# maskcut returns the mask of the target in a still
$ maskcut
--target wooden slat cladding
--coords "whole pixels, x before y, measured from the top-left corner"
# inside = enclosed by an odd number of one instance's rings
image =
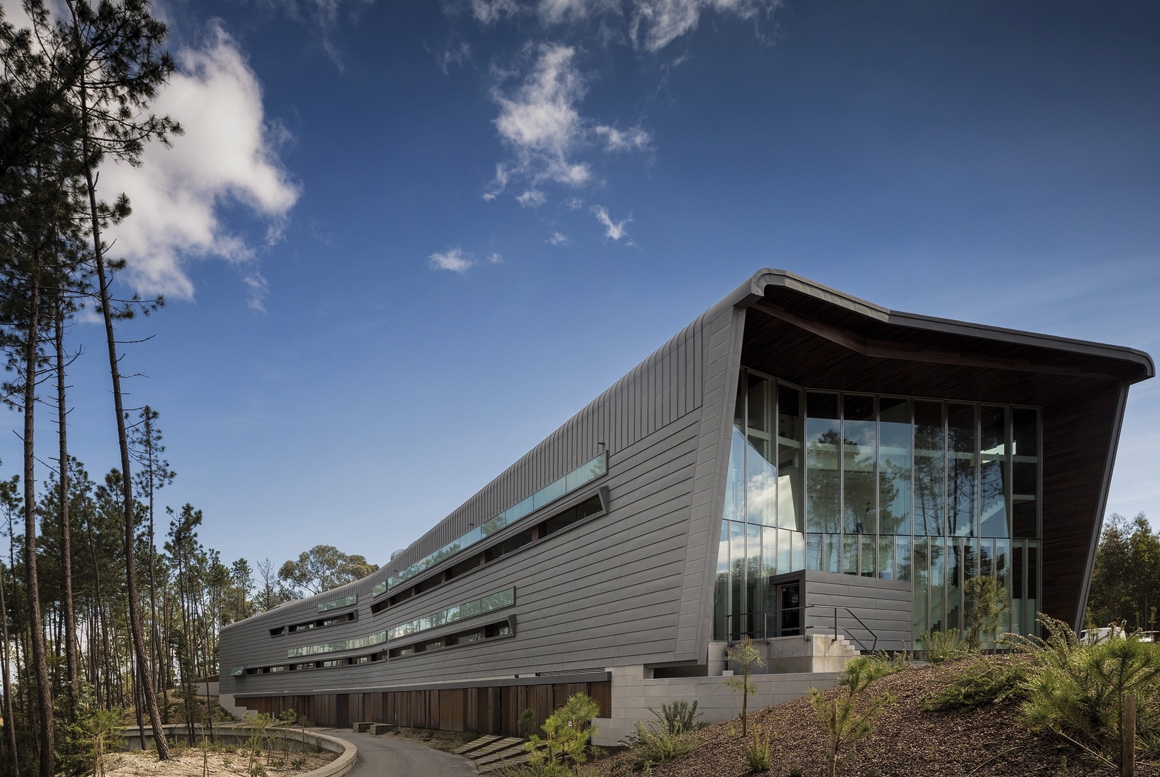
[[[379,722],[404,727],[473,732],[506,736],[520,736],[526,733],[518,730],[519,719],[525,709],[533,712],[532,730],[538,730],[545,720],[574,694],[583,693],[593,698],[600,707],[599,717],[610,717],[612,712],[611,681],[564,683],[473,688],[437,689],[303,696],[271,696],[240,698],[235,703],[252,711],[277,716],[293,708],[317,726],[348,728],[355,722]],[[338,715],[339,705],[344,705],[344,714]]]

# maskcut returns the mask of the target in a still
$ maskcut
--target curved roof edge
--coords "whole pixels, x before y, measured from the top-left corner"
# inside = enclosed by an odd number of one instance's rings
[[[893,311],[787,271],[767,267],[757,272],[713,308],[725,305],[747,307],[764,298],[767,287],[776,287],[814,298],[844,309],[890,325],[1030,346],[1118,360],[1128,362],[1141,368],[1142,374],[1133,383],[1154,377],[1156,373],[1154,361],[1148,353],[1133,348],[936,317]]]

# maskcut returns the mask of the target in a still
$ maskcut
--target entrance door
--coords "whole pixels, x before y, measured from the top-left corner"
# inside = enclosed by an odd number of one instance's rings
[[[777,603],[777,636],[800,636],[802,619],[800,582],[777,585],[776,599]]]

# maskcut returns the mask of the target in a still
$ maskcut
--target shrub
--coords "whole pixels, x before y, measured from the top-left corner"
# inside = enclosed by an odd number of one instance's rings
[[[810,689],[810,702],[826,735],[826,777],[834,777],[839,752],[847,745],[856,743],[870,734],[873,730],[872,721],[891,700],[891,696],[886,693],[862,703],[862,696],[873,679],[865,664],[847,664],[847,681],[843,687],[845,692],[830,700],[816,688]]]
[[[691,705],[685,701],[681,700],[666,704],[662,704],[660,714],[650,707],[650,711],[654,714],[667,732],[673,734],[679,734],[704,728],[706,724],[697,720],[700,716],[697,710],[699,701],[694,700]]]
[[[595,731],[590,721],[600,712],[596,701],[584,694],[574,694],[546,720],[542,727],[545,736],[532,735],[524,746],[529,755],[527,766],[528,772],[539,777],[553,777],[569,774],[572,764],[580,764],[587,760],[590,740]]]
[[[1021,640],[1023,648],[1033,653],[1034,669],[1022,685],[1026,698],[1022,708],[1025,719],[1034,728],[1051,730],[1107,763],[1118,764],[1120,760],[1121,720],[1126,694],[1135,694],[1138,747],[1148,755],[1156,754],[1160,740],[1160,723],[1155,704],[1160,695],[1160,645],[1142,642],[1139,635],[1131,634],[1086,645],[1081,644],[1069,625],[1040,614],[1039,621],[1048,635],[1046,639]]]
[[[944,709],[971,708],[1000,701],[1018,693],[1032,670],[1031,664],[1026,661],[1003,659],[990,659],[979,656],[951,679],[948,684],[924,698],[923,707],[927,711]]]
[[[964,582],[964,592],[971,605],[969,609],[970,623],[966,638],[967,648],[978,651],[985,640],[989,641],[994,639],[1002,617],[1010,608],[1010,604],[1005,587],[992,577],[983,575],[969,578]]]
[[[637,721],[634,732],[626,737],[625,743],[633,749],[633,763],[635,769],[648,771],[654,765],[683,758],[697,748],[698,741],[692,732],[702,727],[696,720],[697,701],[691,707],[685,701],[662,705],[662,711],[649,708],[656,719],[645,722]]]
[[[751,741],[747,743],[744,750],[747,763],[751,771],[767,771],[772,767],[771,737],[768,731],[763,737],[760,726],[755,722],[754,731]]]
[[[957,631],[927,631],[920,639],[928,661],[935,664],[965,658],[970,652],[966,642]]]
[[[869,681],[893,674],[903,669],[906,664],[902,661],[896,661],[883,652],[853,657],[842,669],[836,681],[838,686],[849,686],[856,678],[867,677]]]

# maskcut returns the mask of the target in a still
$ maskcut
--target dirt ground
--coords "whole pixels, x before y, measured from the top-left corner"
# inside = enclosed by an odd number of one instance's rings
[[[247,777],[250,757],[239,750],[231,753],[219,749],[206,751],[200,748],[184,748],[167,762],[159,761],[154,752],[120,752],[107,755],[103,763],[103,773],[109,777],[227,777]],[[339,753],[324,751],[320,753],[299,753],[277,752],[262,755],[254,760],[255,767],[260,764],[266,777],[284,777],[314,770],[337,758]]]

